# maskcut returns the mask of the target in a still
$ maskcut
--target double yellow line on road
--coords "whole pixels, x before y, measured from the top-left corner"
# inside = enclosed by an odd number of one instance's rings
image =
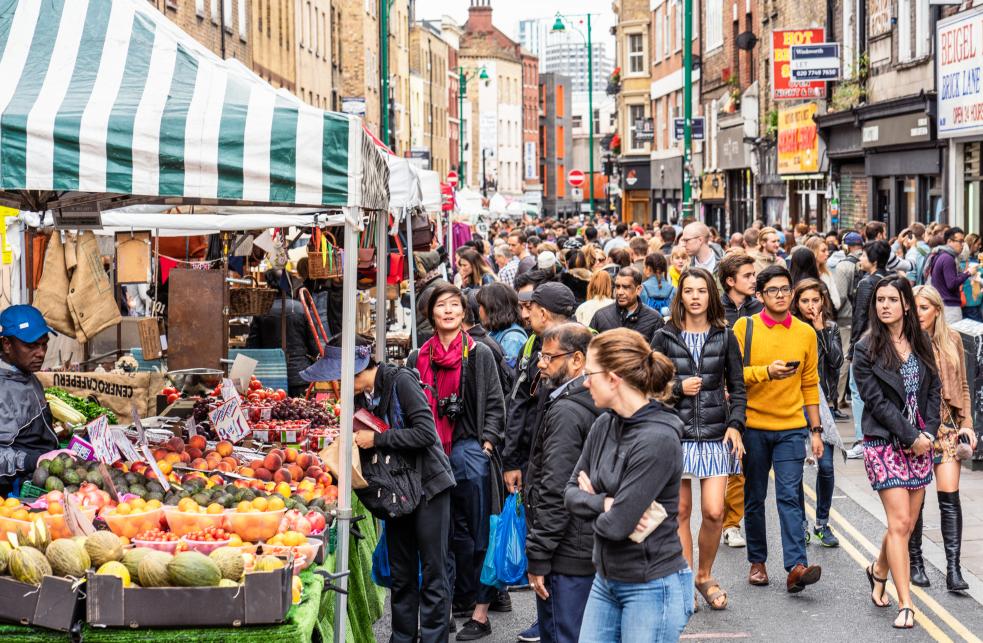
[[[840,546],[864,571],[872,560],[879,555],[880,547],[875,545],[868,539],[841,514],[833,508],[830,512],[830,517],[839,529]],[[967,643],[983,643],[978,637],[926,592],[921,588],[911,585],[911,591],[913,602],[917,608],[919,603],[929,610],[954,633]],[[915,620],[934,640],[941,642],[952,643],[953,639],[932,619],[924,609],[915,609]],[[813,488],[804,483],[805,493],[812,502],[816,502],[816,494]],[[893,582],[887,582],[887,591],[897,603],[897,593]],[[809,518],[815,519],[815,510],[812,505],[806,504],[806,512]],[[859,550],[858,546],[866,550],[873,559],[865,555]]]

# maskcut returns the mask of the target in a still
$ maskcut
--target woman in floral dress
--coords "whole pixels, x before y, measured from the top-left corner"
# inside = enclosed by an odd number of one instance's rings
[[[940,425],[941,386],[931,342],[920,326],[911,285],[904,277],[886,276],[876,284],[870,302],[868,330],[855,347],[853,369],[864,406],[861,422],[864,436],[864,459],[871,486],[879,494],[887,516],[888,527],[877,560],[866,569],[873,603],[879,607],[889,607],[885,586],[889,570],[898,594],[898,613],[893,624],[894,628],[911,629],[914,624],[910,587],[908,542],[922,505],[926,487],[933,479],[932,446]]]

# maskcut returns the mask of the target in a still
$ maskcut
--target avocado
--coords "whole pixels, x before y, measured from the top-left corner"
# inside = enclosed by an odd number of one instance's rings
[[[146,485],[148,492],[153,493],[163,493],[163,487],[158,481],[154,480],[149,480]]]
[[[66,484],[78,485],[82,480],[74,469],[66,469],[61,476],[62,481]]]
[[[64,490],[64,483],[58,478],[52,475],[47,478],[44,487],[46,491],[60,491]]]
[[[53,476],[59,476],[63,473],[64,469],[64,465],[60,459],[57,458],[50,461],[49,460],[48,473]]]
[[[35,471],[32,480],[32,484],[38,487],[43,488],[47,479],[48,479],[49,475],[48,471],[44,468],[38,467]]]
[[[140,484],[133,484],[129,486],[129,492],[136,495],[142,499],[146,500],[149,493],[146,487]]]
[[[198,493],[193,496],[193,498],[198,505],[204,507],[210,504],[210,498],[207,494],[203,493]]]

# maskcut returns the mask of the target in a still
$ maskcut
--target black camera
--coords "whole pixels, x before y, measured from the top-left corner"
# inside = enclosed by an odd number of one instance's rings
[[[456,420],[463,412],[463,399],[453,392],[450,396],[438,399],[437,405],[438,417],[445,418],[452,420]]]

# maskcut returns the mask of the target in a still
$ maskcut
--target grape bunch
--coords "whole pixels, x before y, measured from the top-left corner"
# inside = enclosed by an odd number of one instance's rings
[[[322,405],[315,402],[297,398],[288,398],[275,403],[271,410],[270,418],[274,420],[310,420],[312,428],[322,428],[334,426],[337,422],[336,416]]]

